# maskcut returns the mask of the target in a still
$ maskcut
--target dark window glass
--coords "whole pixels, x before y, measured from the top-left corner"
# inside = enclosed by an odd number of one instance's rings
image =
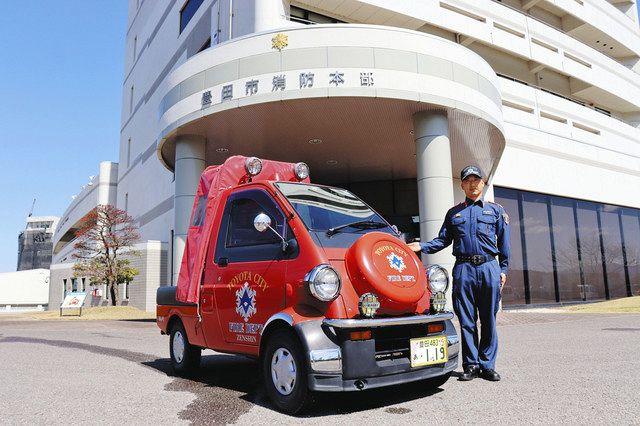
[[[200,7],[204,0],[188,0],[183,7],[180,12],[180,33],[183,31],[195,14],[199,7]]]
[[[277,243],[281,241],[275,233],[268,229],[262,233],[254,228],[254,220],[257,215],[261,213],[267,214],[271,219],[272,227],[281,233],[282,229],[283,217],[275,217],[273,211],[270,215],[265,208],[255,200],[248,198],[242,198],[234,201],[231,205],[229,230],[227,234],[226,247],[235,247],[250,246],[264,244]]]
[[[597,213],[597,204],[580,200],[577,204],[578,227],[580,243],[580,253],[582,260],[584,278],[583,295],[583,299],[588,300],[605,298],[605,291],[601,249]]]
[[[369,221],[380,224],[380,226],[365,227],[361,226],[344,228],[343,232],[360,233],[372,230],[387,232],[392,232],[385,220],[360,199],[349,191],[339,188],[284,182],[279,182],[275,185],[286,197],[308,228],[317,231],[324,231],[339,226],[356,222],[365,222]]]
[[[622,245],[619,222],[619,208],[615,206],[605,205],[601,205],[600,215],[601,219],[602,242],[605,254],[605,262],[609,292],[611,298],[623,297],[627,296]]]
[[[510,234],[511,256],[509,264],[509,269],[507,281],[502,291],[502,298],[503,304],[525,304],[525,285],[523,267],[523,258],[522,243],[520,231],[520,227],[518,201],[518,192],[514,190],[501,188],[495,188],[494,192],[496,202],[502,205],[509,216],[510,220]]]
[[[209,37],[203,44],[198,51],[198,53],[203,51],[211,47],[211,37]]]
[[[627,266],[632,296],[640,295],[640,222],[637,210],[624,208],[622,211],[622,222],[624,238]]]
[[[560,301],[577,301],[582,299],[580,271],[574,215],[574,202],[569,199],[557,197],[549,197],[551,202],[551,206],[555,252],[555,260],[560,296]]]
[[[71,280],[72,284],[72,292],[76,292],[78,291],[77,280],[76,278],[72,278]]]
[[[523,208],[525,243],[525,253],[527,261],[530,296],[530,303],[547,303],[556,301],[554,281],[550,235],[547,206],[547,196],[531,193],[523,193]]]
[[[293,238],[293,233],[286,223],[284,214],[269,194],[261,190],[252,189],[232,194],[227,201],[217,240],[215,258],[215,262],[219,264],[224,257],[228,262],[267,261],[296,257],[300,251],[296,249],[283,252],[282,240],[270,228],[261,233],[254,228],[253,221],[258,214],[263,213],[270,217],[272,228],[290,242]],[[294,240],[292,247],[298,247]]]
[[[191,226],[200,226],[203,224],[206,214],[206,208],[207,196],[204,195],[199,197],[197,205],[193,215]]]
[[[296,22],[304,24],[316,24],[339,23],[344,23],[344,22],[331,17],[313,12],[294,6],[290,6],[290,20]]]

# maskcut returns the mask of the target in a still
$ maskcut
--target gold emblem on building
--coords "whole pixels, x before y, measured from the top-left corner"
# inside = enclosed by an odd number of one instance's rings
[[[280,51],[284,48],[288,46],[288,38],[287,34],[279,33],[273,37],[272,40],[272,48]]]

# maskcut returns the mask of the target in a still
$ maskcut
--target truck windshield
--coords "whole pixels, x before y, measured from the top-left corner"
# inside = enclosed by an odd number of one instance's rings
[[[325,231],[327,238],[339,232],[362,233],[371,230],[379,230],[385,232],[392,232],[388,223],[379,215],[355,195],[344,189],[306,184],[283,182],[274,183],[292,205],[307,227],[313,231]]]

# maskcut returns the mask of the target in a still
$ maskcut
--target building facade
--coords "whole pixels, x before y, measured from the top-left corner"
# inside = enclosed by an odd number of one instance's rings
[[[163,261],[147,260],[140,266],[149,272],[136,287],[148,297],[137,306],[152,310],[154,288],[175,282],[199,174],[208,165],[219,164],[234,153],[309,164],[314,182],[343,186],[357,194],[405,232],[428,239],[436,235],[448,207],[464,199],[456,175],[465,164],[476,163],[490,178],[486,197],[503,204],[511,216],[513,255],[511,272],[502,296],[505,304],[548,303],[603,299],[637,294],[640,289],[640,35],[635,1],[575,0],[434,1],[348,0],[197,0],[158,2],[130,0],[123,94],[117,204],[137,219],[150,254],[157,250]],[[450,253],[441,253],[424,258],[426,263],[454,264]]]
[[[52,237],[56,229],[59,218],[54,216],[28,216],[25,230],[19,234],[18,243],[17,271],[37,269],[48,269],[52,258]]]

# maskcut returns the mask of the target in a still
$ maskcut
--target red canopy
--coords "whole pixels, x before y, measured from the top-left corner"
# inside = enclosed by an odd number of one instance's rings
[[[243,183],[247,175],[245,168],[246,156],[231,156],[222,165],[212,166],[205,169],[201,176],[192,211],[191,219],[177,283],[176,300],[186,303],[198,303],[200,283],[208,245],[212,232],[213,223],[216,212],[223,207],[219,205],[220,195],[223,191]],[[262,160],[262,169],[260,173],[252,178],[252,181],[291,181],[298,182],[294,172],[295,164],[266,160]],[[309,177],[301,182],[309,183]]]

